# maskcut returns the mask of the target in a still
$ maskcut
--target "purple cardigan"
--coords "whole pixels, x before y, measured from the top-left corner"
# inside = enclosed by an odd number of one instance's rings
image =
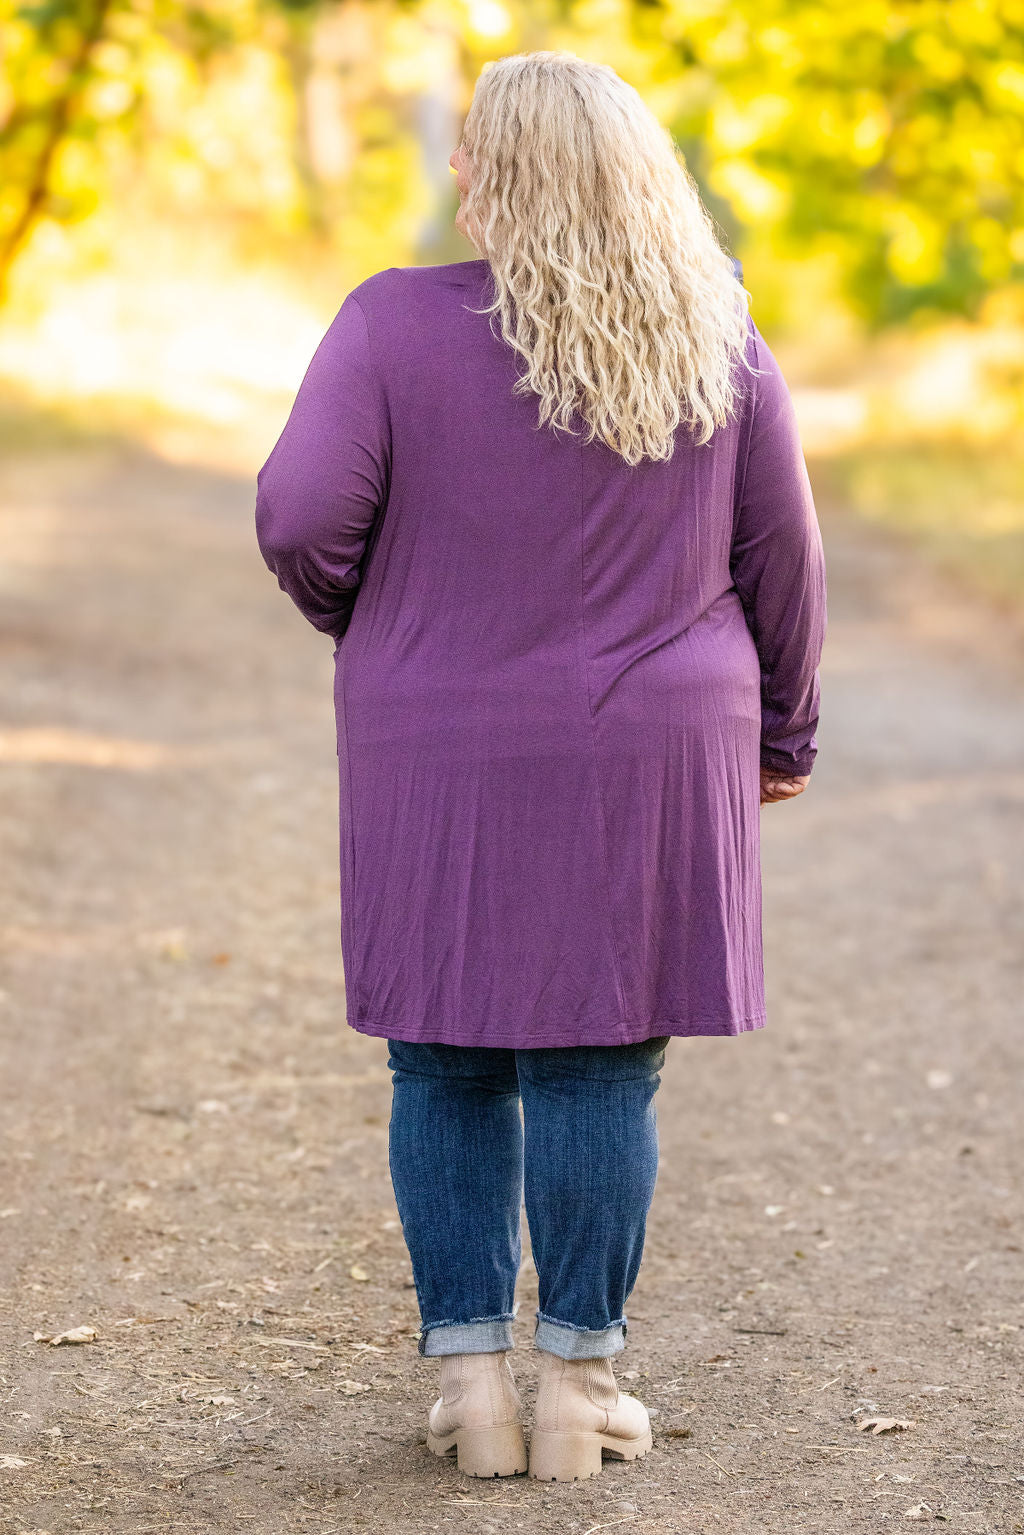
[[[538,426],[536,396],[512,396],[519,360],[478,310],[491,298],[488,263],[479,260],[422,268],[387,268],[348,295],[311,361],[284,429],[257,478],[256,527],[264,560],[307,620],[335,641],[335,695],[340,783],[341,943],[349,1024],[359,1032],[405,1040],[515,1048],[626,1043],[662,1035],[734,1035],[765,1024],[761,897],[759,763],[803,775],[814,762],[827,595],[822,541],[790,396],[773,355],[751,319],[747,354],[759,377],[736,365],[743,400],[736,419],[699,448],[681,428],[671,461],[630,466],[605,446]]]

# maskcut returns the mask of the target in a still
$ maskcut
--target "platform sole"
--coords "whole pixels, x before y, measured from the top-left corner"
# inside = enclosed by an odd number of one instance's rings
[[[485,1428],[471,1428],[459,1429],[448,1435],[438,1436],[428,1429],[426,1443],[428,1449],[437,1456],[444,1456],[456,1451],[458,1469],[466,1475],[489,1478],[526,1473],[528,1466],[528,1458],[523,1430],[518,1424]]]
[[[641,1458],[651,1450],[653,1441],[650,1431],[634,1439],[624,1439],[596,1432],[540,1431],[535,1428],[531,1436],[529,1471],[531,1477],[547,1481],[571,1481],[593,1477],[602,1473],[602,1451],[615,1458],[629,1461]]]

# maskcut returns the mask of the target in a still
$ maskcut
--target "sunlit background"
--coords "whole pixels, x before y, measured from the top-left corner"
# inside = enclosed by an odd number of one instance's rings
[[[0,27],[0,384],[7,432],[128,430],[165,454],[254,468],[270,444],[315,347],[348,289],[380,267],[471,259],[476,253],[454,229],[455,185],[448,163],[477,76],[488,60],[529,48],[564,48],[611,65],[638,89],[672,133],[745,276],[757,321],[779,354],[794,389],[817,492],[902,529],[1002,604],[1024,601],[1024,502],[1020,448],[1024,379],[1024,0],[692,0],[517,3],[513,0],[208,0],[191,6],[168,0],[3,0]]]

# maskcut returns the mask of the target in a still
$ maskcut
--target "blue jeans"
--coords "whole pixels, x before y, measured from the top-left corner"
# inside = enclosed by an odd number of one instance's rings
[[[567,1359],[611,1356],[624,1348],[627,1326],[624,1305],[638,1275],[659,1161],[655,1096],[669,1036],[630,1045],[507,1049],[387,1040],[394,1093],[389,1128],[389,1167],[413,1273],[421,1319],[418,1353],[428,1355],[500,1351],[514,1348],[515,1287],[521,1259],[520,1213],[524,1198],[540,1292],[534,1337],[536,1346]]]

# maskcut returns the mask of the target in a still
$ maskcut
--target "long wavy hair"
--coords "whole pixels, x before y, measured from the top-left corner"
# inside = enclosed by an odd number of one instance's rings
[[[587,443],[599,437],[629,464],[670,458],[681,422],[703,445],[737,407],[736,360],[747,366],[749,292],[739,281],[696,186],[672,139],[636,91],[610,67],[586,61],[566,51],[536,51],[503,57],[483,68],[464,125],[462,144],[470,175],[462,206],[467,233],[490,267],[496,297],[480,314],[499,314],[502,337],[527,363],[513,391],[540,395],[540,422],[568,432],[574,409],[588,429]]]

